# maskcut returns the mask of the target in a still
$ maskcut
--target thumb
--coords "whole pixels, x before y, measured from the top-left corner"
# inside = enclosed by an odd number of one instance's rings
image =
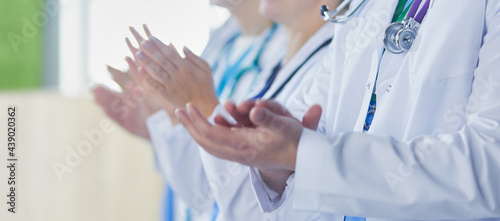
[[[317,105],[313,105],[313,106],[309,108],[303,117],[302,124],[304,127],[315,131],[317,130],[319,123],[321,118],[322,110],[321,106]]]
[[[250,115],[250,121],[257,126],[269,128],[274,130],[277,129],[283,129],[291,122],[285,116],[275,113],[271,111],[266,108],[260,107],[256,107],[251,110]]]
[[[118,97],[118,94],[117,94],[102,86],[97,86],[97,87],[93,89],[93,91],[94,97],[96,102],[102,106],[106,106],[112,102],[112,101]]]
[[[129,83],[129,78],[127,74],[115,68],[108,65],[107,68],[108,71],[111,75],[114,81],[124,90],[126,89],[125,86],[128,81]]]

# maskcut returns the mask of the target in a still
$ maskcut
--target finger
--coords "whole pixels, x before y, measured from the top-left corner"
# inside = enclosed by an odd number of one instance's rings
[[[211,68],[209,64],[204,60],[198,56],[196,55],[190,50],[186,47],[185,48],[184,46],[183,51],[186,57],[186,59],[196,65],[196,67],[197,67],[206,72],[211,72]]]
[[[157,81],[162,84],[164,84],[169,81],[170,81],[171,78],[168,72],[167,72],[160,67],[154,62],[149,59],[144,53],[140,52],[139,51],[138,56],[140,61],[139,67],[143,68],[144,69],[146,74],[148,74]]]
[[[146,24],[143,24],[143,28],[145,32],[149,39],[151,39],[153,36],[150,30]]]
[[[108,71],[111,75],[113,79],[122,89],[122,90],[126,90],[126,84],[131,81],[130,77],[125,73],[119,70],[108,65],[107,68]]]
[[[237,134],[233,134],[229,128],[216,125],[212,125],[206,120],[198,109],[193,104],[189,103],[187,106],[188,114],[195,127],[199,130],[202,140],[197,142],[208,152],[218,157],[226,159],[230,159],[235,156],[237,149],[231,147],[237,147],[240,142]]]
[[[242,125],[247,127],[254,126],[250,119],[249,114],[250,116],[250,111],[251,111],[253,107],[255,107],[257,100],[248,100],[241,103],[237,106],[237,111],[239,115],[239,117],[241,117],[246,121],[245,124]],[[242,121],[243,123],[243,120]]]
[[[266,108],[260,107],[254,107],[250,113],[250,119],[255,125],[263,127],[272,129],[273,131],[275,130],[279,130],[284,129],[288,122],[285,117],[282,117],[282,115],[277,114],[271,111]]]
[[[226,119],[224,117],[220,115],[216,115],[214,119],[215,124],[226,127],[234,127],[237,125],[232,124]]]
[[[194,139],[198,142],[203,142],[203,137],[200,132],[191,119],[188,114],[187,111],[179,108],[178,107],[175,111],[175,113],[180,123],[183,124],[183,125],[193,138]]]
[[[106,103],[109,101],[110,95],[113,95],[113,92],[107,89],[102,86],[98,86],[92,90],[94,97],[95,101],[102,106],[101,104]]]
[[[210,140],[206,138],[206,136],[201,132],[200,131],[196,125],[197,124],[189,115],[186,110],[178,109],[175,112],[175,113],[179,121],[186,129],[195,141],[204,149],[209,153],[217,157],[223,158],[223,154],[221,154],[221,150],[216,147],[219,145],[216,145],[212,144]]]
[[[125,40],[128,47],[135,59],[138,59],[136,58],[136,54],[138,50],[138,49],[133,46],[129,39],[130,38],[126,38]]]
[[[321,118],[322,110],[321,106],[317,105],[313,105],[313,106],[309,108],[303,117],[302,124],[304,127],[315,131],[317,130],[319,123]]]
[[[138,71],[138,67],[136,63],[129,57],[126,57],[125,59],[129,67],[129,74],[131,79],[137,84],[142,84],[144,80],[143,79],[143,75],[141,75]]]
[[[154,44],[151,40],[146,40],[141,43],[140,48],[141,48],[141,52],[143,52],[158,65],[165,70],[173,72],[177,72],[178,71],[178,67],[165,55]]]
[[[165,91],[165,89],[163,85],[152,77],[141,67],[138,68],[139,75],[141,75],[143,79],[143,84],[149,92],[150,91],[154,91],[159,94],[168,99],[168,96],[164,93]]]
[[[210,124],[207,119],[203,116],[197,107],[191,103],[188,103],[186,106],[189,116],[203,136],[207,137],[216,142],[221,143],[227,144],[231,142],[234,136],[230,136],[231,132],[230,128]]]
[[[259,100],[256,104],[255,106],[258,107],[262,107],[266,108],[271,111],[279,115],[290,116],[290,117],[292,116],[290,112],[283,106],[279,103],[273,100]]]
[[[252,102],[244,102],[242,106],[242,104],[240,104],[242,110],[238,110],[239,106],[236,106],[234,103],[230,102],[225,102],[224,107],[229,114],[238,122],[238,125],[245,126],[249,127],[253,125],[249,118],[249,114],[251,109],[250,104]]]
[[[236,115],[232,117],[234,118],[236,116],[238,116],[237,107],[232,101],[227,101],[224,105],[225,110],[231,115]],[[234,119],[237,121],[238,121],[238,119]]]
[[[213,127],[201,113],[197,107],[191,103],[188,103],[186,106],[189,115],[192,120],[196,123],[195,125],[202,133],[206,133],[210,131],[211,131],[212,127]]]
[[[249,114],[252,108],[257,104],[257,100],[246,100],[248,101],[241,102],[237,107],[237,111],[240,113]]]
[[[133,27],[129,27],[130,30],[136,40],[139,45],[144,39]]]
[[[155,37],[153,36],[152,35],[151,40],[153,43],[161,52],[163,54],[176,66],[180,64],[184,61],[182,57],[180,56],[175,48],[172,44],[168,45],[165,44]]]
[[[122,102],[121,95],[108,89],[101,86],[97,86],[93,91],[94,96],[96,103],[98,103],[103,109],[106,114],[111,118],[117,122],[121,122],[122,119],[119,113],[115,111],[114,112],[112,107],[114,103],[118,103],[119,104]]]

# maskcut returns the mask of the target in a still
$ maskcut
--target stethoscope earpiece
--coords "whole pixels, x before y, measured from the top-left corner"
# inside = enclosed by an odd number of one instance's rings
[[[344,0],[335,10],[331,12],[329,11],[329,7],[326,5],[322,5],[321,8],[321,15],[323,19],[323,20],[328,21],[335,23],[343,23],[348,21],[361,7],[368,0],[364,0],[357,6],[352,10],[350,14],[338,17],[337,19],[337,16],[342,12],[349,6],[352,1],[353,0]]]
[[[324,21],[328,21],[329,19],[329,7],[326,5],[322,5],[321,8],[321,14],[322,18]]]

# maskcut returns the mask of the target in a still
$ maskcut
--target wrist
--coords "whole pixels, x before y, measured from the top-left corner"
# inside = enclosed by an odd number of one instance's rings
[[[220,103],[217,97],[214,98],[208,99],[200,103],[202,104],[198,106],[198,107],[201,113],[205,118],[209,118],[212,114],[216,106]]]

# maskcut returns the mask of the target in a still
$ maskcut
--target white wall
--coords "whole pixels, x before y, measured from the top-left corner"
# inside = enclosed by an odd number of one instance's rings
[[[124,58],[131,55],[124,41],[125,37],[133,38],[128,29],[131,25],[142,32],[142,24],[147,24],[153,33],[161,40],[167,43],[172,42],[179,50],[185,45],[200,55],[208,40],[210,29],[221,24],[228,15],[227,11],[209,5],[208,0],[67,0],[61,6],[59,35],[60,39],[59,88],[65,95],[78,95],[88,92],[89,88],[97,83],[102,83],[116,88],[106,70],[106,64],[125,70],[127,67]]]
[[[100,107],[91,100],[80,98],[65,98],[56,93],[36,92],[0,93],[0,106],[17,105],[16,138],[17,142],[16,155],[17,159],[16,180],[16,214],[8,213],[4,200],[0,216],[1,221],[103,221],[118,220],[122,221],[149,220],[160,220],[164,183],[154,166],[153,152],[149,142],[128,133],[115,123],[104,131],[102,122],[112,122],[105,115]],[[9,176],[7,171],[4,167],[0,172],[0,191],[7,194],[8,187],[6,180]],[[6,142],[7,126],[0,127],[0,139]],[[0,125],[7,125],[7,117],[0,117]],[[6,148],[0,156],[5,166]],[[7,107],[0,110],[1,116],[7,116]]]

